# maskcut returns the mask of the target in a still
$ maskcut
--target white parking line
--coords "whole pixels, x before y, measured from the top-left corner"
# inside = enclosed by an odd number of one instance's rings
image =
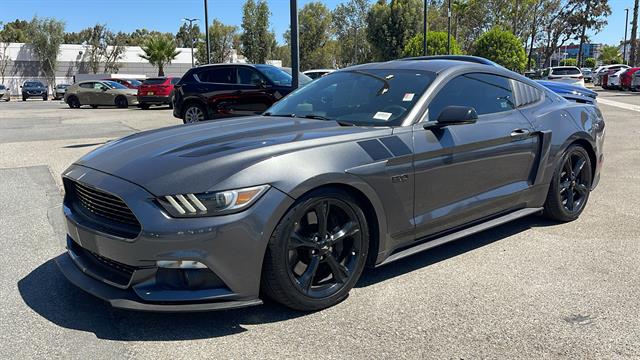
[[[640,106],[621,102],[616,101],[602,98],[597,98],[597,102],[601,104],[612,106],[624,109],[633,111],[640,112]]]

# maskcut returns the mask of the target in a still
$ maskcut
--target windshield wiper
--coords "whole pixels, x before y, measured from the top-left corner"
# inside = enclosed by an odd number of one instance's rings
[[[284,117],[296,117],[296,115],[292,113],[286,114],[273,114],[270,112],[266,112],[261,115],[265,116],[269,116]]]
[[[313,114],[306,114],[308,115],[304,115],[304,118],[312,119],[323,120],[333,120],[331,119],[321,115]]]

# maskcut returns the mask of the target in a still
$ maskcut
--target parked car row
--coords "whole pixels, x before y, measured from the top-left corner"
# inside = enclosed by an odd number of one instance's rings
[[[640,67],[631,67],[622,64],[619,64],[608,67],[603,67],[602,69],[598,69],[598,76],[599,80],[597,84],[606,89],[640,91],[640,74],[638,71]]]

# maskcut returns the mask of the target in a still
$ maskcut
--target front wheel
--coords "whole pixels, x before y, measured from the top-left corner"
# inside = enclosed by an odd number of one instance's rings
[[[558,221],[567,222],[577,219],[585,207],[589,197],[592,181],[592,169],[589,155],[583,147],[578,145],[572,145],[566,151],[563,156],[560,166],[556,170],[552,180],[544,207],[544,214],[549,218]]]
[[[206,120],[206,112],[205,107],[197,103],[191,103],[186,107],[184,114],[183,123],[195,123]]]
[[[348,193],[338,189],[322,189],[311,193],[299,199],[278,224],[270,240],[264,260],[262,278],[262,290],[271,298],[290,308],[306,311],[319,310],[336,304],[346,298],[362,273],[368,255],[369,235],[366,217],[355,199]]]
[[[73,109],[77,109],[80,108],[81,104],[79,100],[76,96],[69,96],[67,99],[67,103],[69,107]]]
[[[117,96],[115,100],[115,104],[117,108],[126,108],[128,107],[128,103],[127,99],[123,96]]]

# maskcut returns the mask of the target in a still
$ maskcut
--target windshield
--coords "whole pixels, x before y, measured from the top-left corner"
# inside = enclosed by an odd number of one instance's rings
[[[128,89],[127,87],[121,84],[114,81],[103,81],[103,83],[111,87],[111,88],[118,89]]]
[[[334,72],[322,77],[299,89],[275,104],[264,115],[302,117],[331,120],[356,125],[393,126],[400,125],[407,114],[434,79],[436,75],[431,72],[412,70],[394,70],[369,69]]]
[[[261,71],[273,84],[281,86],[291,86],[292,82],[292,77],[290,73],[286,69],[282,68],[278,68],[274,66],[268,65],[256,65],[255,67]],[[299,73],[299,85],[305,85],[312,80],[312,79],[301,73]]]
[[[26,81],[23,86],[26,87],[43,87],[45,86],[41,83],[36,81]]]
[[[69,87],[71,85],[67,84],[60,84],[55,86],[57,87],[55,88],[60,89],[65,89]]]
[[[125,80],[127,81],[133,86],[139,86],[143,83],[139,81],[134,79],[127,79],[129,80]]]

